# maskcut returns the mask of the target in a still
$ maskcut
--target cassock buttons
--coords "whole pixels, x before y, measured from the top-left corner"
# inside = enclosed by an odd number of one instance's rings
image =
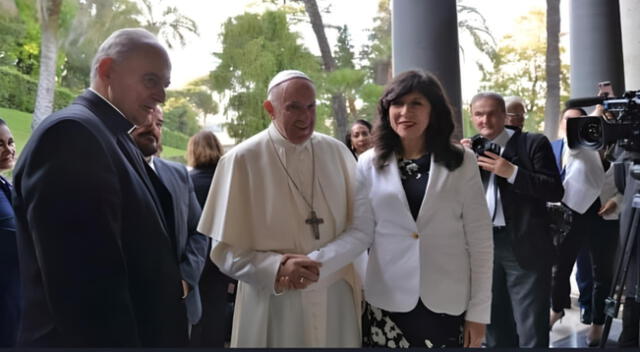
[[[415,239],[418,239],[419,238],[419,234],[414,232],[411,236]]]

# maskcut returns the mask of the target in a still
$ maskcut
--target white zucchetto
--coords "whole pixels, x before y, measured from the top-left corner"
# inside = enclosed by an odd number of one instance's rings
[[[273,88],[283,83],[292,79],[299,78],[305,79],[311,82],[313,81],[304,73],[300,71],[296,70],[284,70],[275,75],[270,82],[268,86],[267,94],[269,94]]]

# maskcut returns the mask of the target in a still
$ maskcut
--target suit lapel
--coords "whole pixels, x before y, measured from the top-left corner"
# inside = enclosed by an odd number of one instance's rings
[[[141,180],[148,192],[151,198],[165,236],[171,237],[171,231],[170,231],[158,196],[150,180],[145,167],[150,168],[146,164],[141,153],[135,144],[128,131],[132,129],[134,125],[102,98],[92,91],[88,89],[74,101],[74,104],[82,105],[88,109],[98,118],[114,137],[117,146]]]
[[[150,195],[165,231],[168,235],[168,228],[164,212],[157,194],[153,186],[145,167],[145,162],[142,155],[134,144],[129,134],[119,135],[117,141],[119,147],[142,181]],[[147,164],[146,167],[150,167]]]
[[[413,221],[410,208],[408,202],[401,179],[400,171],[397,165],[397,157],[394,153],[388,160],[388,165],[386,166],[383,174],[385,175],[385,184],[390,185],[392,189],[397,190],[397,195],[401,202],[404,209],[405,209],[404,213],[408,214],[408,218]]]
[[[434,201],[437,197],[438,190],[442,188],[442,184],[446,176],[446,172],[441,165],[435,164],[433,155],[431,155],[429,177],[418,215],[416,221],[417,225],[429,217],[432,212]]]

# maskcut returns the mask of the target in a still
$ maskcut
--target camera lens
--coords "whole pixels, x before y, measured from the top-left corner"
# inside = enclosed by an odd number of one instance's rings
[[[585,124],[582,130],[581,136],[584,141],[588,143],[597,143],[601,140],[602,136],[602,132],[601,125],[598,121],[590,121]]]

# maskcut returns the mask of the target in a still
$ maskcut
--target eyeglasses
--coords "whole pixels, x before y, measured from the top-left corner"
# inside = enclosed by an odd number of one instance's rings
[[[506,113],[507,116],[512,117],[519,117],[524,118],[524,114],[520,113]]]

